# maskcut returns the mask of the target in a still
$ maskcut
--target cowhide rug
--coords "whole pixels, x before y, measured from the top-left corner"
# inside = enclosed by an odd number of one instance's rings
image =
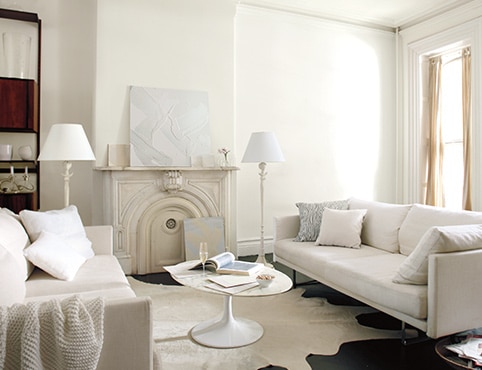
[[[329,304],[324,298],[307,298],[301,297],[304,291],[301,287],[279,295],[263,297],[233,297],[233,315],[255,320],[264,327],[264,336],[254,344],[243,347],[231,349],[218,349],[205,347],[194,342],[189,335],[190,329],[200,322],[221,315],[223,308],[223,297],[217,294],[202,292],[188,287],[150,284],[141,282],[129,277],[129,282],[138,296],[152,296],[153,306],[155,351],[157,355],[156,368],[165,370],[228,369],[257,369],[271,365],[297,370],[311,369],[305,358],[311,354],[330,355],[336,354],[343,343],[361,340],[385,338],[399,338],[400,332],[395,330],[382,330],[359,325],[355,316],[365,313],[374,312],[372,308],[364,306],[337,306]]]

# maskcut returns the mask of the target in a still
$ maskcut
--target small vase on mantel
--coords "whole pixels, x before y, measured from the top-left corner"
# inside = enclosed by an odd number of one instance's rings
[[[226,154],[224,155],[222,155],[221,158],[220,163],[220,167],[230,167],[230,163],[228,157],[228,155]]]
[[[229,163],[228,155],[230,151],[226,148],[220,148],[219,150],[218,148],[218,153],[220,153],[220,167],[230,167],[230,161]]]

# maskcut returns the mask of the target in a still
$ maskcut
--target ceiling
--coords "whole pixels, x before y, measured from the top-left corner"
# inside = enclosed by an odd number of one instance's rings
[[[271,8],[288,10],[306,14],[348,21],[354,23],[362,23],[376,25],[389,28],[394,28],[409,25],[425,19],[471,2],[479,2],[482,0],[239,0],[239,3],[250,4]]]

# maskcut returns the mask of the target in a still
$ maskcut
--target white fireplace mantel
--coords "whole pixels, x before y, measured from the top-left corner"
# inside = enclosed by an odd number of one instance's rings
[[[182,222],[185,218],[198,217],[224,217],[226,248],[236,253],[236,175],[237,167],[217,167],[209,168],[187,167],[101,167],[96,169],[103,172],[104,212],[104,222],[114,226],[114,253],[119,260],[126,274],[145,274],[163,271],[162,266],[178,263],[184,260],[184,251],[182,230]]]

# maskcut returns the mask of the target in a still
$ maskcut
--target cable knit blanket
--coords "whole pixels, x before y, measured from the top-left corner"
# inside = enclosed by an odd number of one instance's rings
[[[31,302],[22,305],[18,304],[8,307],[0,306],[0,369],[57,369],[61,370],[74,369],[96,369],[103,343],[104,309],[104,299],[100,297],[91,301],[83,302],[79,296],[73,296],[64,300],[53,300],[42,302]]]

